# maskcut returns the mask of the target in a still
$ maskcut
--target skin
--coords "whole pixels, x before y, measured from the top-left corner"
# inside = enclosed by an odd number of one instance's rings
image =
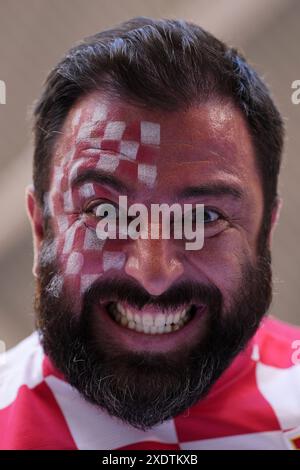
[[[93,274],[93,279],[117,273],[119,277],[132,278],[151,294],[157,296],[162,294],[177,281],[188,280],[215,284],[223,294],[225,311],[230,307],[232,296],[240,286],[243,264],[247,259],[254,265],[256,261],[256,244],[263,216],[263,193],[250,134],[242,114],[230,101],[213,101],[176,112],[152,111],[134,106],[117,99],[108,99],[103,93],[95,92],[80,100],[71,110],[57,139],[53,159],[50,189],[47,202],[53,222],[55,241],[55,255],[62,273],[64,285],[74,302],[75,309],[79,312],[83,294],[81,273]],[[107,240],[104,244],[94,238],[97,217],[88,210],[102,198],[116,205],[119,195],[128,195],[128,204],[142,203],[149,207],[150,203],[203,203],[206,209],[214,211],[221,215],[216,221],[206,224],[204,247],[198,251],[185,251],[184,240]],[[94,171],[102,157],[113,158],[120,157],[115,147],[106,144],[102,150],[98,148],[106,125],[116,121],[125,123],[127,140],[137,141],[137,132],[142,122],[154,123],[160,134],[159,142],[143,145],[139,150],[138,157],[134,161],[122,160],[111,174],[124,186],[118,190],[106,182],[84,181],[73,187],[72,204],[66,204],[62,195],[71,189],[71,176],[75,174],[76,165],[79,173],[88,169]],[[192,340],[194,328],[187,326],[173,334],[152,336],[130,331],[115,324],[99,309],[95,318],[95,327],[103,329],[129,349],[161,351],[168,350]],[[38,275],[37,269],[41,245],[44,239],[42,224],[43,213],[36,200],[34,190],[30,189],[27,194],[27,204],[33,231],[35,258],[34,273]],[[137,178],[137,165],[145,163],[155,169],[155,180],[150,184]],[[94,241],[92,249],[83,250],[82,242],[88,231]],[[71,249],[66,253],[66,240],[75,225],[77,229]],[[91,186],[82,187],[87,183],[92,183],[92,196],[82,196]],[[198,318],[198,328],[205,330],[205,318]],[[273,210],[272,229],[278,216],[278,206]],[[65,224],[63,231],[59,227],[58,221],[63,219]],[[205,187],[210,187],[210,193],[198,192]],[[117,261],[111,264],[111,252]],[[226,188],[227,194],[223,194],[219,187]],[[105,115],[98,119],[105,108]],[[187,188],[199,188],[192,192]]]

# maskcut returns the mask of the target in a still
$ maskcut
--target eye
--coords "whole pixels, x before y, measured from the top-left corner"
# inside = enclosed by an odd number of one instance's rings
[[[100,200],[92,201],[88,204],[84,210],[85,214],[90,214],[98,218],[100,218],[99,213],[99,209],[102,207],[104,211],[103,216],[107,215],[109,208],[114,207],[117,218],[119,215],[118,211],[119,209],[118,208],[115,204],[110,201],[106,199],[102,199]]]
[[[209,224],[219,220],[224,219],[224,217],[218,211],[211,209],[205,208],[204,206],[203,215],[203,220],[204,224]],[[197,221],[196,220],[197,214],[197,210],[193,210],[192,214],[193,222]],[[202,219],[202,215],[201,213],[201,217]]]
[[[204,222],[205,224],[214,222],[215,221],[221,218],[221,215],[217,211],[209,209],[204,209]]]

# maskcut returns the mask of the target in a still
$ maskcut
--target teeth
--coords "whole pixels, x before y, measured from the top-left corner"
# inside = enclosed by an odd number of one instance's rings
[[[143,330],[143,326],[142,323],[136,323],[135,330],[139,332],[143,332],[144,328]]]
[[[176,331],[183,327],[189,320],[191,318],[190,307],[178,310],[173,313],[160,313],[156,314],[146,313],[138,313],[134,312],[128,307],[125,308],[120,302],[112,305],[110,312],[116,322],[123,326],[136,331],[154,335],[159,334],[169,333],[173,331]]]
[[[135,322],[132,320],[131,319],[128,323],[128,328],[133,329],[135,329]]]
[[[165,315],[161,313],[162,314],[158,314],[155,318],[154,323],[156,327],[164,326],[165,324]]]
[[[178,323],[180,318],[181,312],[179,312],[175,314],[174,317],[173,323],[176,324]]]
[[[121,325],[123,326],[127,326],[128,322],[128,321],[127,317],[122,315],[120,321]]]
[[[115,318],[117,321],[118,322],[120,322],[122,317],[121,313],[119,312],[117,312]]]
[[[144,314],[142,317],[142,322],[144,326],[149,326],[151,327],[153,325],[154,321],[154,319],[152,315],[148,314]]]
[[[118,303],[118,310],[122,315],[126,315],[126,312],[122,305],[123,304]]]
[[[133,321],[133,314],[128,308],[124,311],[126,311],[126,315],[129,321]]]

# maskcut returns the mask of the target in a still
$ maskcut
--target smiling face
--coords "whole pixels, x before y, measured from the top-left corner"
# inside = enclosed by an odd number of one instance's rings
[[[38,287],[37,292],[38,323],[43,333],[45,349],[69,380],[90,400],[135,426],[148,427],[182,411],[206,393],[233,357],[254,333],[270,302],[271,290],[268,246],[263,253],[257,253],[258,239],[263,218],[263,194],[251,139],[242,115],[229,101],[214,101],[182,111],[170,112],[145,110],[116,99],[110,100],[98,91],[80,100],[71,110],[56,143],[49,189],[45,199],[48,233],[42,232],[42,216],[33,195],[29,196],[29,208],[33,221],[36,242]],[[104,203],[113,204],[117,210],[119,195],[128,197],[128,205],[141,202],[148,208],[155,203],[204,204],[204,247],[197,251],[185,250],[185,240],[169,239],[99,239],[96,234],[97,210]],[[154,415],[152,402],[159,396],[159,404]],[[100,389],[99,384],[103,377],[109,378]]]

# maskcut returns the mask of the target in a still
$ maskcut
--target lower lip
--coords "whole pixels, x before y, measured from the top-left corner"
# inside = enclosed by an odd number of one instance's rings
[[[98,313],[97,317],[100,324],[102,336],[105,330],[108,335],[117,346],[122,346],[131,351],[143,352],[156,352],[161,353],[169,351],[185,345],[190,345],[194,338],[198,340],[204,330],[203,324],[206,317],[207,307],[197,309],[192,318],[182,327],[178,330],[168,333],[154,335],[136,331],[125,327],[119,324],[113,320],[106,310],[105,306],[101,306],[97,309]]]

